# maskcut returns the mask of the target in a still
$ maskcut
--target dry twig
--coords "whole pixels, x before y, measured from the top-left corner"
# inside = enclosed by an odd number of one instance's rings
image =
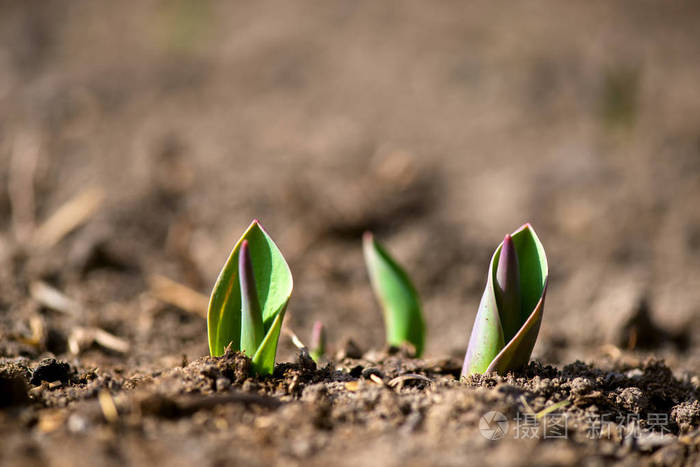
[[[129,342],[125,340],[113,335],[102,329],[94,327],[75,327],[68,338],[68,345],[70,352],[76,355],[86,348],[95,343],[109,350],[123,354],[128,352],[130,348]]]
[[[307,348],[297,335],[296,335],[292,329],[287,326],[283,324],[282,332],[286,335],[291,339],[293,344],[300,350],[305,349],[309,350]]]
[[[39,227],[34,233],[33,242],[38,248],[48,249],[59,243],[64,237],[89,219],[97,210],[104,200],[105,195],[103,190],[99,188],[93,187],[84,191],[64,204]]]
[[[423,375],[414,373],[409,374],[401,375],[389,381],[387,385],[391,387],[394,387],[400,384],[403,385],[407,381],[414,380],[418,380],[428,382],[429,384],[433,384],[433,381],[429,378]]]
[[[72,315],[77,315],[81,310],[80,304],[73,300],[57,289],[42,281],[36,281],[30,284],[29,290],[31,297],[42,305],[52,310]]]
[[[118,420],[119,416],[117,408],[111,395],[108,390],[104,389],[98,393],[98,401],[105,420],[111,423],[114,423]]]

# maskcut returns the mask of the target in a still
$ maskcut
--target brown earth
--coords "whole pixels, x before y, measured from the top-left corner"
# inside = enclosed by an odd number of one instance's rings
[[[362,2],[259,2],[243,4],[190,1],[100,2],[0,1],[0,463],[10,465],[148,464],[253,465],[606,465],[692,465],[700,462],[700,339],[700,64],[700,10],[694,2]],[[244,356],[208,357],[203,303],[232,245],[253,217],[260,219],[286,256],[296,283],[285,324],[305,341],[315,319],[327,326],[331,358],[318,370],[283,335],[273,378],[251,377]],[[543,324],[530,367],[515,375],[457,378],[484,283],[489,257],[503,235],[527,221],[533,224],[547,251],[551,274]],[[371,228],[413,276],[424,303],[429,336],[423,361],[383,346],[383,326],[364,271],[359,236]],[[509,424],[504,439],[492,440],[494,426],[481,420],[490,410],[502,413]]]

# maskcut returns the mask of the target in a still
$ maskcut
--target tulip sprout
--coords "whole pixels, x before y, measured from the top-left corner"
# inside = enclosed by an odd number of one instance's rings
[[[310,342],[310,346],[309,353],[312,359],[318,364],[320,360],[325,354],[326,340],[325,329],[321,321],[315,321],[313,325],[311,337]]]
[[[251,358],[253,372],[263,375],[272,374],[283,320],[293,286],[292,275],[284,258],[275,244],[255,219],[235,245],[216,282],[210,298],[207,319],[210,355],[222,356],[228,347],[244,353]],[[548,267],[545,252],[533,228],[527,223],[512,234],[506,236],[492,256],[486,285],[471,334],[462,370],[463,376],[493,372],[501,374],[524,367],[528,363],[540,328],[548,279]],[[425,325],[417,292],[408,276],[368,231],[363,238],[364,255],[373,289],[383,311],[387,343],[393,346],[412,345],[418,358],[423,353],[425,338]],[[313,327],[310,354],[317,363],[325,353],[325,334],[322,322],[316,322]]]
[[[545,252],[534,230],[529,224],[525,224],[511,235],[507,235],[494,253],[490,263],[486,288],[481,300],[469,342],[462,371],[462,376],[476,373],[480,374],[494,372],[501,374],[524,367],[528,362],[538,335],[542,317],[548,277],[548,267]]]
[[[241,351],[251,358],[253,371],[259,374],[273,374],[276,352],[283,319],[293,286],[292,276],[286,261],[273,241],[255,219],[235,245],[215,284],[210,299],[207,320],[210,354],[214,356],[221,356],[229,344],[233,350]]]
[[[421,355],[424,347],[425,335],[425,326],[418,294],[408,276],[380,244],[376,242],[372,234],[368,232],[363,236],[363,245],[364,255],[371,283],[382,308],[386,331],[386,340],[389,345],[398,346],[407,343],[413,346],[417,357]]]

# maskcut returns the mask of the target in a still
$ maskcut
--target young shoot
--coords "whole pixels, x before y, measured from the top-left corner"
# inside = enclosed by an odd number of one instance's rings
[[[313,325],[309,349],[309,353],[312,359],[318,364],[320,360],[324,357],[326,348],[326,342],[325,327],[321,321],[315,321]]]
[[[512,234],[505,236],[504,240],[495,251],[490,263],[486,287],[480,303],[467,350],[461,376],[477,373],[481,374],[493,372],[501,374],[524,367],[528,362],[537,338],[543,312],[548,276],[548,267],[545,252],[534,230],[529,224],[525,224]]]
[[[276,352],[283,319],[293,286],[292,276],[286,261],[273,241],[255,219],[235,245],[216,282],[210,298],[207,321],[210,355],[221,356],[229,344],[233,350],[241,351],[251,358],[253,371],[259,374],[273,374]]]
[[[421,310],[421,304],[416,290],[408,276],[381,245],[376,241],[371,233],[367,232],[363,238],[363,247],[365,260],[374,292],[382,308],[385,325],[387,344],[394,346],[400,346],[406,343],[410,344],[415,350],[416,357],[420,357],[424,349],[425,333],[425,325]]]

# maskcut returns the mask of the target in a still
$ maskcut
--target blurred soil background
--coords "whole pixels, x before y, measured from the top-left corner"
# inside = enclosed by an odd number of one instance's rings
[[[37,362],[50,353],[77,366],[125,372],[166,369],[208,354],[204,311],[207,296],[233,244],[254,217],[260,220],[288,259],[296,283],[285,324],[305,341],[315,319],[325,323],[332,354],[352,339],[361,350],[381,349],[384,333],[379,309],[372,296],[361,253],[361,232],[371,229],[411,274],[423,299],[428,331],[426,357],[462,357],[485,282],[490,255],[506,233],[530,221],[547,250],[551,276],[540,337],[532,357],[558,367],[580,360],[662,357],[679,379],[700,372],[700,4],[691,1],[489,2],[262,1],[249,3],[194,0],[125,2],[0,0],[0,356]],[[278,361],[293,361],[297,353],[288,336],[281,337]]]

